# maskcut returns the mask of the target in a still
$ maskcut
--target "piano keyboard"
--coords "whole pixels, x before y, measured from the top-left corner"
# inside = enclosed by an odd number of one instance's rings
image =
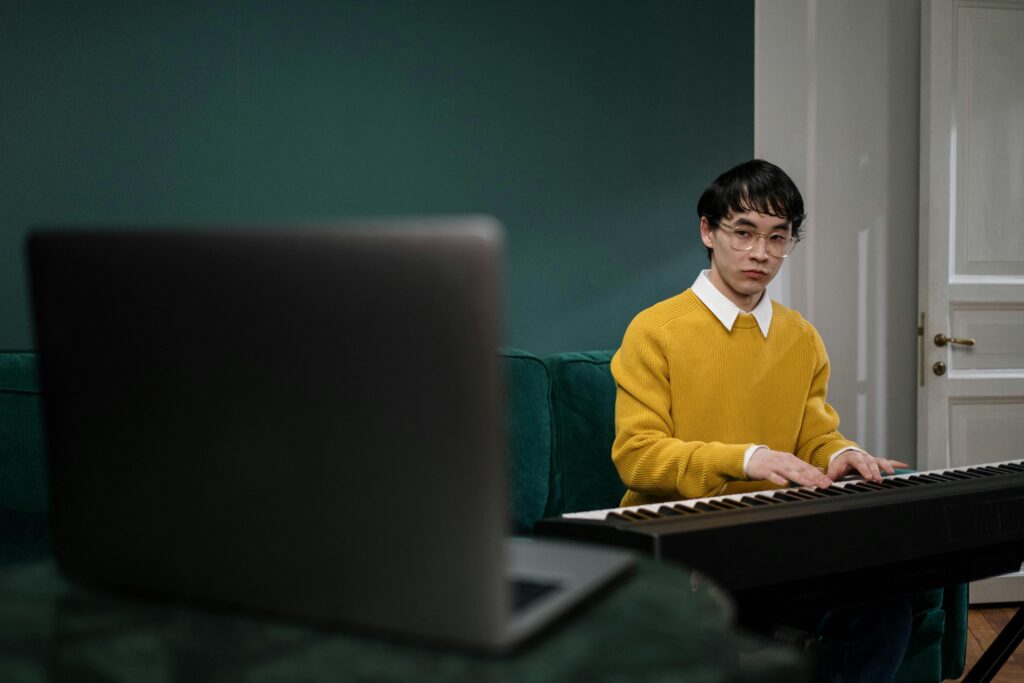
[[[1024,459],[1004,462],[888,476],[878,483],[855,479],[840,481],[825,489],[799,487],[571,513],[539,521],[534,530],[537,534],[622,546],[648,553],[661,560],[678,561],[709,576],[743,601],[837,600],[938,587],[1016,571],[1024,560]]]
[[[826,490],[813,487],[796,487],[701,498],[580,512],[565,513],[562,517],[568,519],[642,521],[706,512],[731,511],[806,500],[824,500],[830,498],[944,483],[948,483],[1015,473],[1024,473],[1024,459],[982,465],[886,476],[881,483],[865,481],[856,477],[836,482]]]

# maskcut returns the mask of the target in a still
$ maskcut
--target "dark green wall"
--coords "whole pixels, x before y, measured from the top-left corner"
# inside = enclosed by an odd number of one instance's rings
[[[481,212],[496,215],[509,228],[506,343],[539,352],[616,347],[634,312],[687,286],[705,261],[697,236],[693,207],[701,190],[718,172],[753,155],[753,0],[657,1],[546,0],[457,2],[354,0],[246,2],[62,2],[0,1],[0,349],[31,346],[21,245],[27,226],[41,222],[200,222],[327,218],[352,215]]]

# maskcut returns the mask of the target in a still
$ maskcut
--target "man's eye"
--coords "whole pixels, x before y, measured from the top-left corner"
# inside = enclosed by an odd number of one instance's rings
[[[781,234],[772,234],[769,238],[771,242],[781,244],[786,242],[789,240],[788,236]]]
[[[738,237],[744,239],[748,239],[753,235],[749,231],[743,230],[736,230],[734,234]]]

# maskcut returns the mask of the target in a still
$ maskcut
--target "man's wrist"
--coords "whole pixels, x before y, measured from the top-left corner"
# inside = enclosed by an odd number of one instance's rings
[[[748,466],[750,459],[757,450],[763,448],[769,448],[765,445],[759,445],[755,444],[748,447],[744,453],[743,468],[743,473],[746,478],[749,479]]]
[[[832,454],[829,458],[828,465],[831,466],[832,462],[839,456],[844,453],[848,451],[854,451],[862,453],[868,456],[868,453],[862,449],[857,447],[846,447],[839,450]]]

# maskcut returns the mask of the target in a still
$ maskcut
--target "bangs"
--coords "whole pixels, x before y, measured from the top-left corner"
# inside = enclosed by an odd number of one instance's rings
[[[771,196],[763,193],[751,194],[748,187],[744,187],[736,205],[728,207],[734,213],[746,212],[751,211],[770,216],[786,220],[791,220],[795,217],[788,215],[784,206],[780,205],[778,201]]]

